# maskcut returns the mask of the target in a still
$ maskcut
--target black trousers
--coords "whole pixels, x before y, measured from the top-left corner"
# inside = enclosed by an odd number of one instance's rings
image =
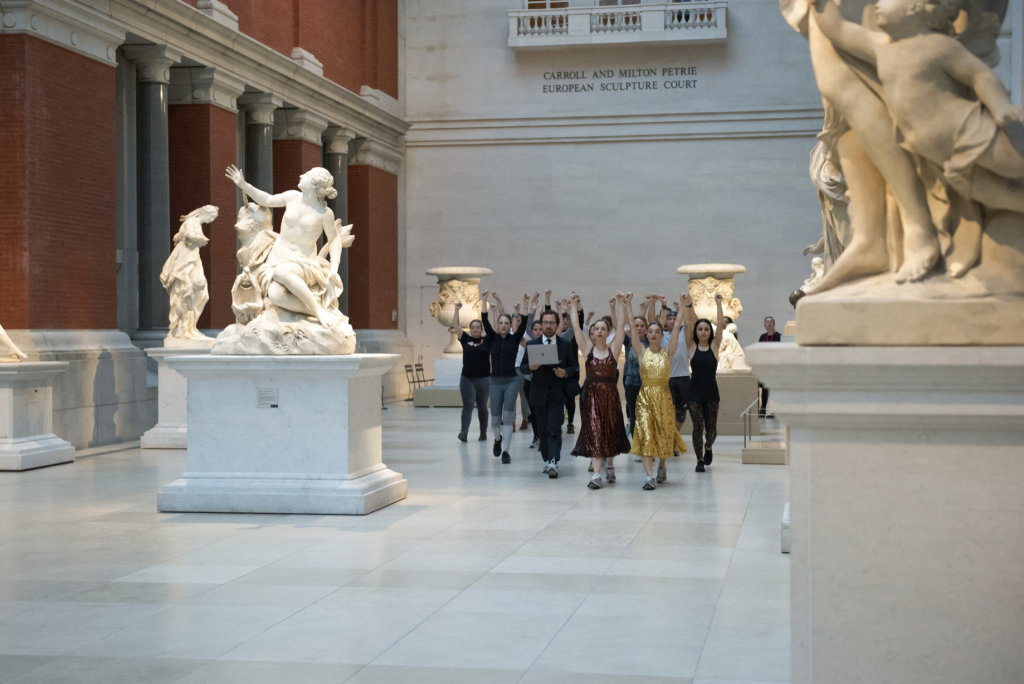
[[[633,430],[633,426],[635,422],[635,411],[637,399],[642,386],[624,385],[626,401],[626,408],[629,434],[632,438]]]
[[[766,415],[766,408],[769,396],[769,389],[763,385],[764,384],[759,383],[759,387],[761,391],[760,400],[760,405],[759,412],[761,416]]]
[[[557,463],[560,459],[560,455],[562,439],[562,426],[564,418],[564,404],[554,401],[550,401],[545,405],[531,405],[535,418],[535,422],[540,441],[540,449],[543,460],[548,461],[552,460]]]

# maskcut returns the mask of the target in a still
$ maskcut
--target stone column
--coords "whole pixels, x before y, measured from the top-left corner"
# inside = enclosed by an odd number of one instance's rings
[[[323,163],[322,135],[328,124],[327,118],[308,110],[288,108],[278,110],[275,115],[275,122],[273,130],[274,164],[274,179],[275,191],[279,192],[296,188],[300,176],[311,168],[320,167]],[[284,210],[280,208],[274,210],[275,225],[280,225]]]
[[[349,143],[356,137],[351,130],[337,126],[330,126],[324,133],[324,155],[326,168],[334,176],[336,189],[339,195],[328,203],[336,218],[342,219],[343,223],[348,224],[348,176],[347,172],[349,153]],[[348,251],[344,250],[339,269],[339,274],[345,288],[339,300],[339,306],[342,313],[348,314],[348,289],[349,285],[348,264]]]
[[[170,253],[170,217],[168,121],[168,91],[171,64],[180,61],[181,55],[172,52],[167,46],[153,45],[129,45],[124,48],[126,56],[135,62],[137,77],[136,110],[137,144],[137,182],[139,277],[139,331],[146,336],[155,333],[164,334],[168,328],[169,305],[167,296],[159,281],[159,274]]]
[[[269,93],[247,93],[238,98],[238,107],[244,107],[246,124],[245,143],[245,164],[243,170],[248,181],[255,186],[267,192],[273,192],[273,135],[275,111],[283,104],[283,100]]]
[[[209,67],[178,67],[172,69],[170,91],[169,126],[171,170],[170,179],[172,217],[178,217],[202,205],[211,204],[220,207],[220,216],[204,229],[210,240],[209,248],[200,251],[209,287],[210,301],[198,323],[201,329],[221,329],[235,322],[230,293],[237,271],[235,222],[236,188],[225,176],[225,168],[237,161],[236,146],[237,112],[235,105],[244,88],[244,83],[223,70]],[[172,223],[172,232],[177,230],[178,224]]]

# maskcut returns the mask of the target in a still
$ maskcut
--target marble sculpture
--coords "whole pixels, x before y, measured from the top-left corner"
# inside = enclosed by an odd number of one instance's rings
[[[165,346],[193,347],[212,344],[213,340],[200,332],[197,327],[198,321],[209,299],[208,286],[200,256],[200,249],[209,243],[209,239],[204,235],[202,226],[215,220],[219,213],[218,206],[207,205],[197,209],[182,217],[179,229],[173,240],[175,245],[160,274],[160,282],[167,291],[170,299],[169,328]]]
[[[0,358],[0,362],[17,362],[28,358],[14,343],[7,334],[4,329],[0,325],[0,344],[5,345],[7,349],[7,355]]]
[[[242,270],[232,289],[233,307],[238,322],[219,334],[212,351],[213,355],[345,355],[355,353],[356,337],[347,317],[339,311],[338,298],[344,288],[338,273],[342,250],[353,245],[352,225],[343,226],[325,202],[337,196],[332,175],[325,168],[313,168],[300,177],[298,189],[271,195],[246,182],[241,170],[231,165],[225,173],[247,196],[235,227],[242,245],[237,253]],[[279,233],[271,232],[271,209],[285,208]],[[325,246],[318,251],[317,242],[325,234]]]
[[[749,370],[750,366],[746,363],[745,354],[736,336],[738,329],[735,323],[728,323],[722,333],[723,337],[719,355],[718,370],[722,371],[729,370]]]
[[[826,114],[821,150],[844,179],[849,207],[849,240],[840,238],[845,229],[836,211],[839,255],[825,251],[825,275],[808,290],[809,295],[844,286],[847,296],[913,299],[951,299],[1024,294],[1024,109],[1011,103],[1006,90],[990,67],[1000,61],[996,40],[1008,7],[1005,0],[881,0],[874,6],[867,0],[780,0],[781,11],[789,24],[809,40],[811,59]]]

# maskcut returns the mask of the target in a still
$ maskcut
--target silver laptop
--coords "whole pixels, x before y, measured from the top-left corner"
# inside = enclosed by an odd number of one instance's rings
[[[559,363],[557,344],[534,344],[526,347],[528,353],[529,365],[533,366],[548,365],[555,365]]]

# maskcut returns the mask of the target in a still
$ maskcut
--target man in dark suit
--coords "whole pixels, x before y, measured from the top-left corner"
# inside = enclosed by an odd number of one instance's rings
[[[558,364],[541,366],[529,365],[529,370],[532,374],[530,393],[528,398],[537,421],[541,455],[545,462],[543,471],[551,478],[558,478],[557,466],[560,456],[565,405],[567,399],[566,388],[566,379],[570,348],[569,343],[557,335],[559,317],[556,312],[548,310],[541,315],[541,335],[529,342],[527,346],[534,345],[555,345],[558,352]],[[525,365],[529,363],[529,348],[524,361]]]

